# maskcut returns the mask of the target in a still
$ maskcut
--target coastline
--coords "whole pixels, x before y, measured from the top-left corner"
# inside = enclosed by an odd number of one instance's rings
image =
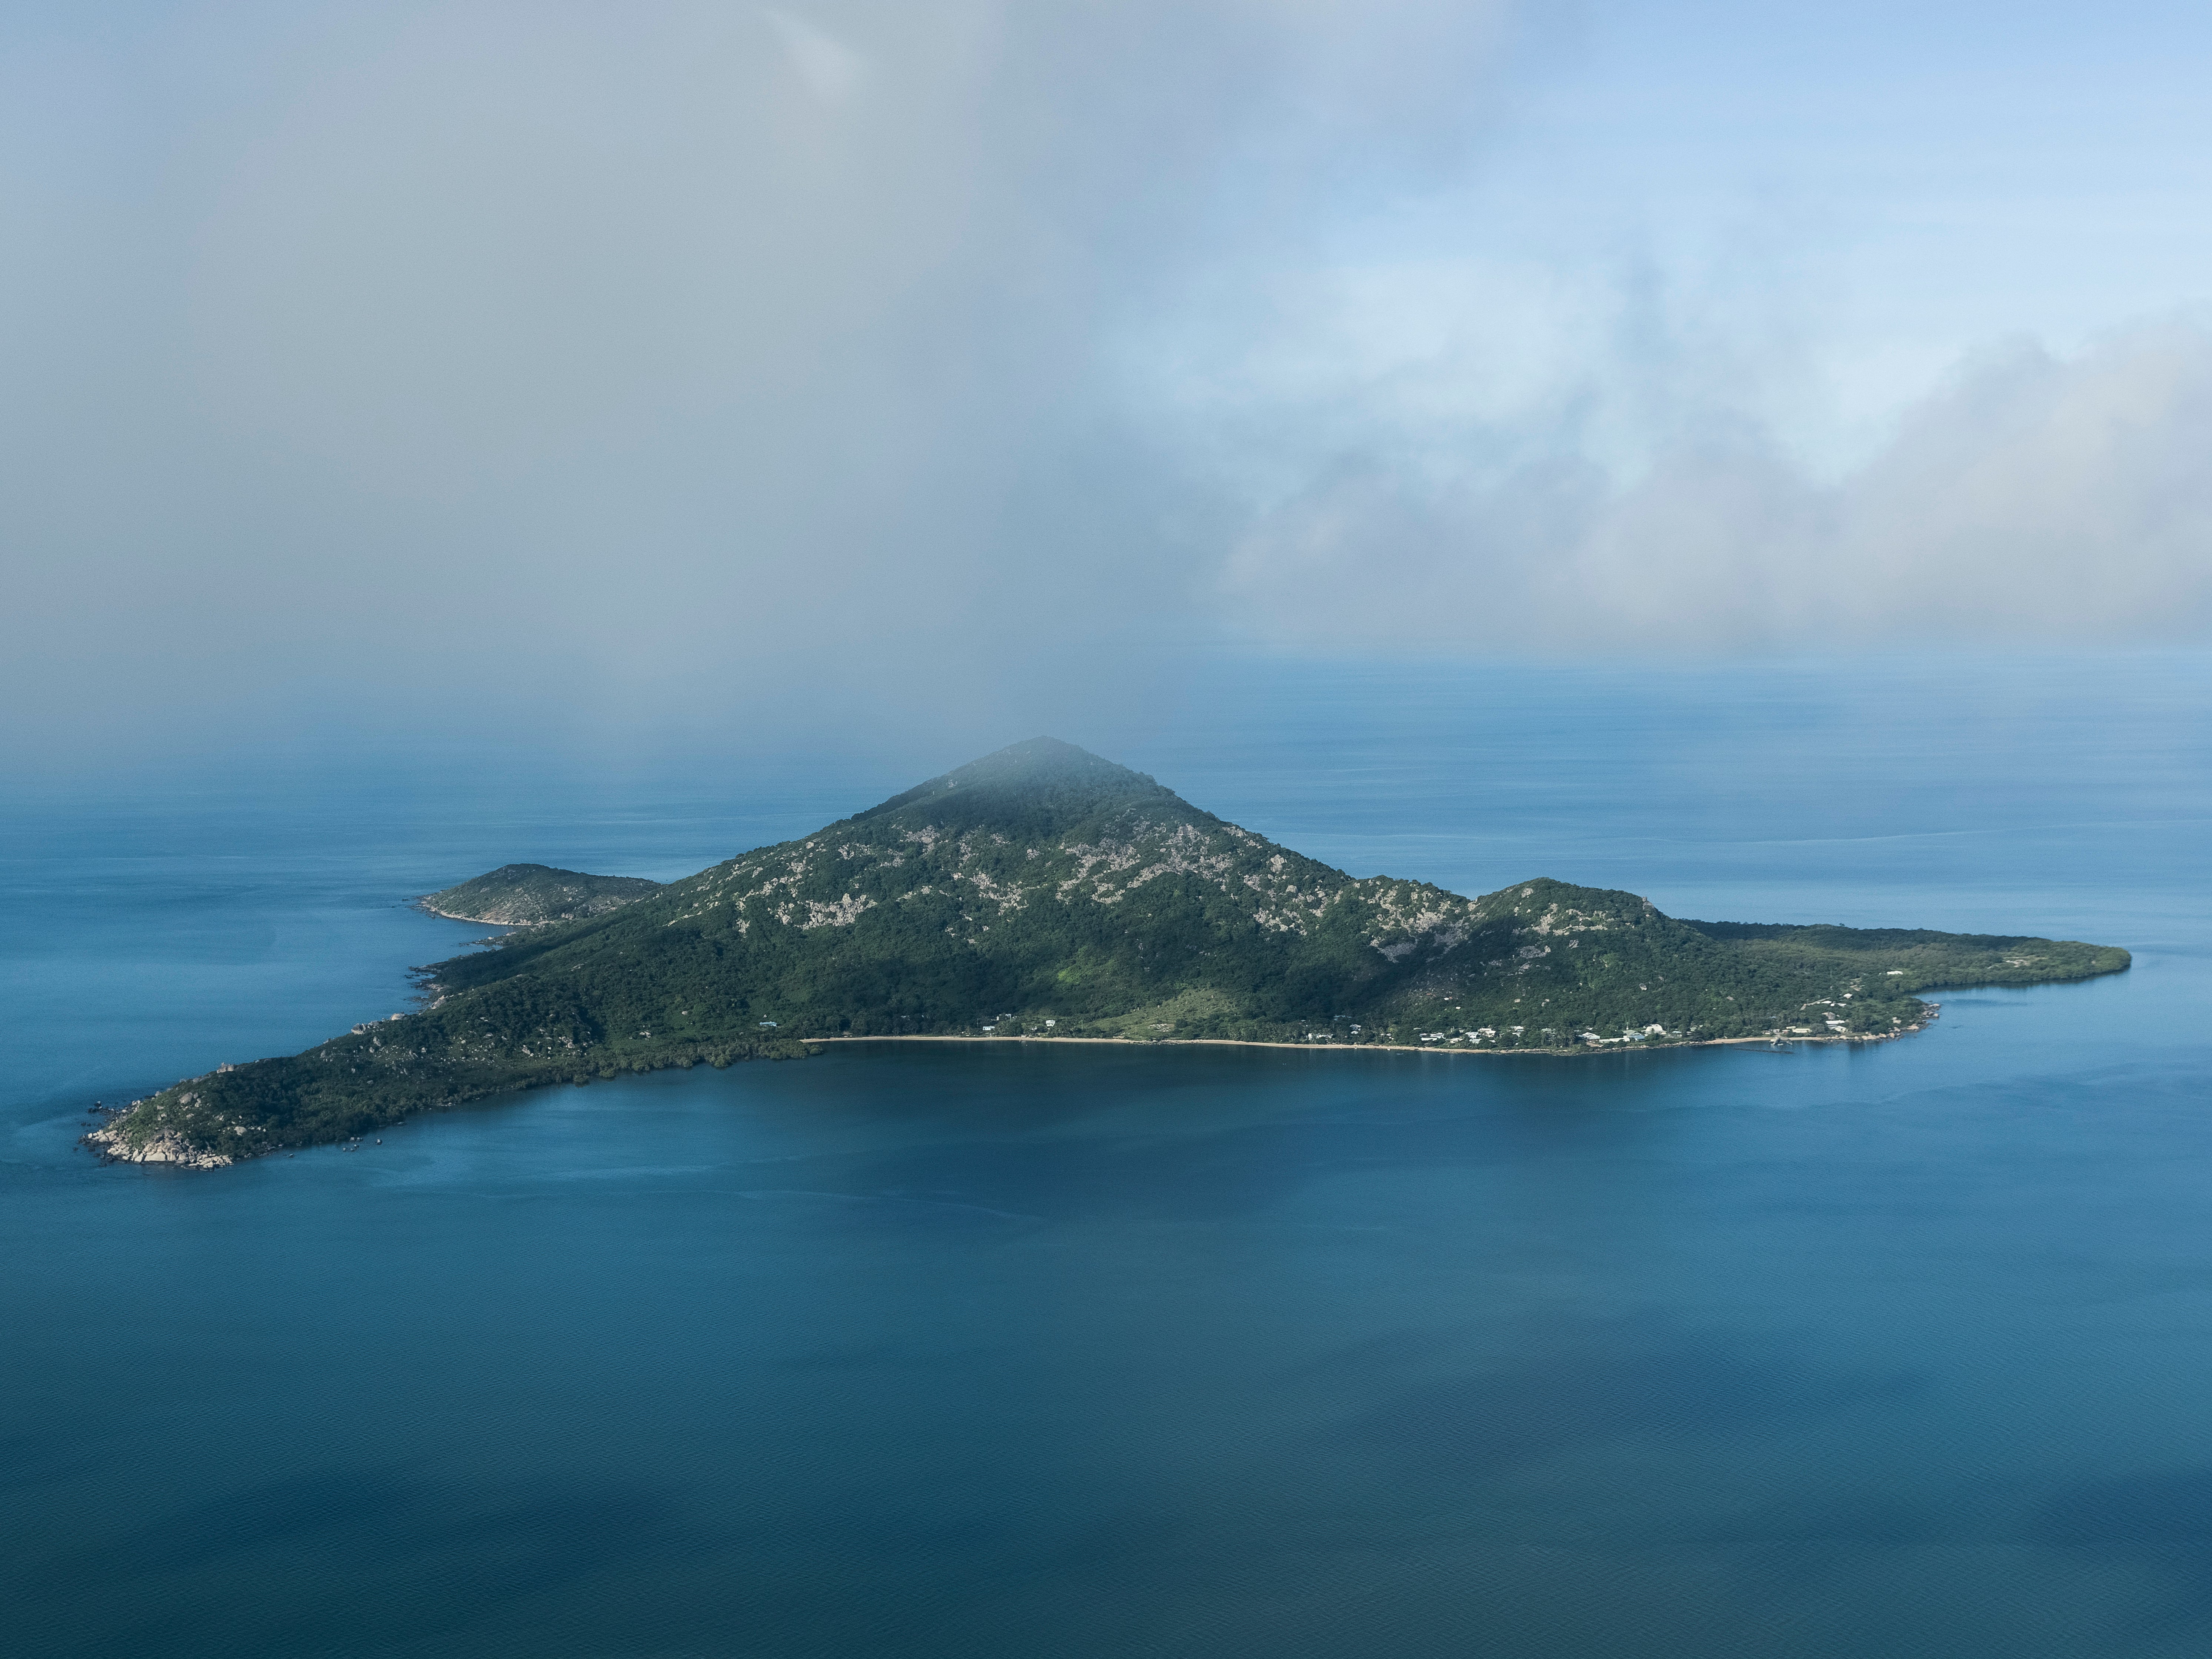
[[[1867,1044],[1894,1041],[1918,1033],[1936,1017],[1933,1011],[1925,1021],[1897,1031],[1880,1034],[1774,1036],[1766,1035],[1724,1038],[1695,1039],[1606,1047],[1586,1043],[1571,1048],[1455,1048],[1433,1044],[1305,1042],[1218,1038],[1152,1038],[1024,1036],[880,1035],[798,1038],[809,1046],[856,1042],[1048,1043],[1152,1047],[1177,1046],[1255,1047],[1309,1052],[1388,1052],[1496,1057],[1537,1055],[1563,1056],[1711,1046],[1759,1046],[1785,1048],[1805,1044]]]
[[[526,922],[508,921],[486,917],[463,915],[438,909],[428,903],[426,899],[417,898],[410,901],[410,907],[428,915],[476,925],[505,927],[519,927],[554,924],[550,922]]]
[[[1869,1044],[1893,1041],[1920,1032],[1940,1014],[1941,1005],[1929,1004],[1927,1017],[1913,1025],[1885,1034],[1761,1035],[1645,1043],[1528,1048],[1455,1048],[1429,1044],[1285,1042],[1257,1039],[924,1034],[791,1037],[788,1056],[753,1056],[798,1058],[837,1043],[1022,1043],[1142,1047],[1248,1047],[1310,1052],[1566,1057],[1660,1048],[1738,1046],[1793,1048],[1799,1044]],[[128,1163],[204,1170],[224,1168],[276,1149],[273,1146],[233,1153],[198,1146],[170,1130],[134,1145],[120,1133],[121,1121],[144,1102],[137,1101],[79,1139],[105,1163]],[[565,1079],[538,1076],[454,1095],[431,1109],[552,1085]],[[699,1055],[634,1064],[632,1070],[659,1070],[671,1065],[690,1069]]]
[[[94,1148],[103,1163],[161,1164],[202,1170],[231,1167],[236,1160],[230,1156],[196,1148],[173,1133],[155,1136],[141,1146],[133,1146],[123,1139],[113,1123],[88,1132],[80,1138],[80,1144]]]

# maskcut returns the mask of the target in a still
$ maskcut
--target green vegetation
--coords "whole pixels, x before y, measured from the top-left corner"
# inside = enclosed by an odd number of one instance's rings
[[[584,920],[606,913],[661,890],[661,884],[641,878],[599,876],[532,864],[510,864],[487,874],[421,898],[416,903],[429,912],[459,920],[515,927]]]
[[[1471,901],[1419,881],[1352,878],[1193,807],[1153,781],[1066,744],[1040,738],[979,761],[807,837],[748,853],[603,914],[538,927],[432,969],[426,1009],[335,1038],[298,1056],[261,1060],[184,1082],[137,1104],[101,1134],[118,1154],[223,1158],[358,1135],[421,1110],[513,1089],[650,1069],[805,1054],[808,1040],[867,1036],[1021,1034],[1162,1041],[1223,1039],[1554,1051],[1786,1035],[1868,1039],[1915,1029],[1930,1012],[1912,993],[1945,985],[2075,980],[2127,967],[2125,951],[2039,939],[1675,921],[1632,894],[1533,879]]]

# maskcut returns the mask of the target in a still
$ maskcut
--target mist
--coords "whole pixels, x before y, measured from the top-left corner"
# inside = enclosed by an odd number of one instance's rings
[[[2201,641],[2211,617],[2212,343],[2189,293],[2117,295],[2099,329],[1891,330],[1896,369],[1875,389],[1832,372],[1858,337],[1789,258],[1790,213],[1715,217],[1681,259],[1650,223],[1672,198],[1593,196],[1578,228],[1506,205],[1577,176],[1546,124],[1607,75],[1613,15],[1485,3],[1006,4],[171,6],[20,13],[0,39],[0,204],[13,230],[0,280],[0,549],[13,756],[62,769],[298,738],[438,733],[584,749],[903,740],[919,731],[1010,737],[1175,703],[1226,656],[1540,657]]]

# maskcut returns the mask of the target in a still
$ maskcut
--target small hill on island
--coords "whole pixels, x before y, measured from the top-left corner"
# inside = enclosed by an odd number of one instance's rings
[[[300,1055],[224,1067],[137,1101],[91,1139],[110,1156],[205,1164],[357,1135],[417,1112],[513,1089],[672,1066],[805,1054],[811,1041],[884,1036],[1235,1042],[1558,1054],[1745,1039],[1876,1040],[1919,1029],[1932,1010],[1914,994],[1936,987],[2078,980],[2127,968],[2125,950],[2031,937],[1679,921],[1634,894],[1534,878],[1474,899],[1408,878],[1350,876],[1194,806],[1153,779],[1048,738],[988,756],[803,838],[741,854],[690,877],[574,921],[551,920],[428,969],[427,1008],[334,1037]],[[526,865],[431,896],[467,906],[467,894]],[[543,871],[559,881],[623,881]]]
[[[659,892],[663,884],[641,878],[596,875],[528,863],[509,864],[460,884],[422,896],[416,902],[422,908],[450,919],[510,927],[532,927],[590,919]]]

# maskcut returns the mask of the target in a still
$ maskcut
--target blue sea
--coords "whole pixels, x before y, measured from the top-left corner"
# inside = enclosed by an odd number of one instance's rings
[[[407,908],[408,897],[515,859],[666,878],[855,811],[970,754],[769,756],[592,773],[551,757],[329,749],[16,792],[0,830],[0,1647],[13,1656],[1393,1656],[2008,1659],[2212,1654],[2212,664],[2172,657],[1597,668],[1232,665],[1068,737],[1156,775],[1198,804],[1336,864],[1483,891],[1535,874],[1637,890],[1676,915],[2029,932],[2127,945],[2131,971],[2079,987],[1950,992],[1926,1034],[1871,1048],[1680,1050],[1577,1059],[914,1045],[538,1092],[410,1123],[373,1142],[200,1174],[102,1166],[76,1146],[88,1108],[408,1006],[407,972],[483,935]]]

